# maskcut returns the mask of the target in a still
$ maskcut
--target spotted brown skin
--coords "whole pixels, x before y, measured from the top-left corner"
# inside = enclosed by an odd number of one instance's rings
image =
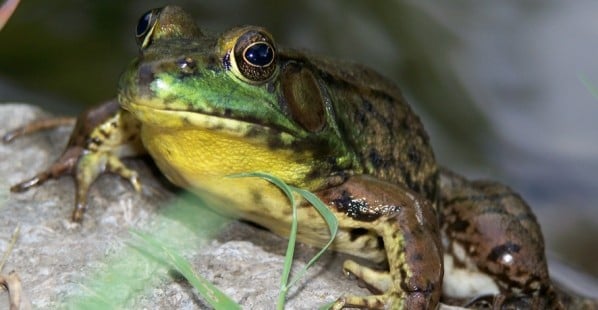
[[[73,174],[77,182],[76,206],[72,219],[79,222],[85,213],[87,190],[102,172],[114,172],[129,180],[136,189],[141,188],[136,174],[121,163],[119,157],[148,153],[170,182],[200,194],[213,195],[224,201],[219,211],[232,212],[284,236],[288,234],[291,218],[285,195],[265,180],[226,178],[232,174],[257,171],[269,173],[292,185],[312,190],[325,202],[340,222],[333,249],[388,266],[388,270],[373,270],[349,260],[344,265],[345,270],[362,279],[375,295],[367,296],[343,296],[334,304],[333,309],[348,307],[414,309],[436,309],[441,299],[463,305],[463,298],[473,299],[469,306],[550,308],[579,307],[585,302],[560,293],[553,287],[547,272],[542,236],[535,218],[521,197],[505,186],[490,182],[471,181],[437,166],[428,137],[419,118],[412,110],[395,84],[368,68],[279,47],[265,28],[250,26],[237,27],[216,36],[203,33],[180,7],[169,6],[149,11],[141,19],[137,28],[138,57],[133,60],[120,79],[117,101],[111,101],[80,116],[64,154],[49,170],[14,187],[22,191],[61,175]],[[328,241],[328,227],[314,208],[304,206],[297,211],[299,224],[298,240],[320,247]],[[475,277],[487,285],[462,293],[461,286]],[[465,269],[471,278],[458,278],[453,269]]]

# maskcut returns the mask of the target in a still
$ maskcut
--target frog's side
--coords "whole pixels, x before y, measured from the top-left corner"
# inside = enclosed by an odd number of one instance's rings
[[[561,298],[556,294],[548,277],[541,233],[533,215],[522,199],[509,189],[495,183],[471,182],[437,167],[422,124],[403,99],[397,87],[369,69],[296,52],[277,49],[271,37],[264,29],[256,27],[235,28],[217,38],[202,34],[187,14],[177,7],[167,7],[144,14],[138,26],[139,57],[132,63],[121,79],[118,99],[86,112],[80,117],[64,154],[51,168],[34,178],[13,187],[13,191],[20,191],[67,173],[73,173],[77,182],[75,221],[82,220],[88,188],[101,172],[108,170],[129,179],[137,190],[140,186],[135,172],[126,168],[118,157],[148,152],[160,169],[173,183],[200,193],[220,197],[229,210],[285,236],[290,226],[290,212],[284,194],[264,180],[243,178],[226,178],[229,174],[257,171],[273,174],[290,184],[315,191],[338,217],[340,230],[334,244],[335,249],[377,262],[387,262],[389,272],[371,270],[349,260],[344,264],[345,269],[358,276],[380,294],[367,297],[348,296],[338,299],[335,308],[354,306],[373,308],[431,309],[437,306],[441,297],[463,299],[488,294],[495,297],[476,300],[475,306],[487,302],[497,307],[510,306],[563,308]],[[328,240],[328,230],[318,213],[308,206],[299,209],[299,240],[320,246]]]

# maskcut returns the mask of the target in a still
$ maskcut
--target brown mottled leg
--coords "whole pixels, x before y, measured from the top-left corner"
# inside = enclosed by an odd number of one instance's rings
[[[446,252],[452,254],[458,265],[469,266],[472,271],[486,274],[490,276],[501,292],[492,299],[493,307],[498,308],[509,306],[527,305],[535,309],[545,308],[562,309],[563,305],[558,301],[548,274],[542,234],[535,217],[528,206],[519,195],[506,186],[494,182],[478,181],[470,181],[444,170],[441,176],[441,213],[443,218],[442,229],[448,240]]]
[[[383,294],[364,297],[348,296],[340,298],[333,307],[338,310],[345,307],[409,309],[433,309],[437,307],[440,298],[443,272],[440,240],[437,219],[432,205],[407,188],[385,182],[366,176],[357,176],[351,178],[341,185],[318,193],[320,197],[332,207],[342,214],[340,220],[342,229],[360,228],[375,232],[383,241],[389,267],[389,272],[374,271],[349,260],[344,265],[346,270],[358,276],[371,287],[382,290]]]

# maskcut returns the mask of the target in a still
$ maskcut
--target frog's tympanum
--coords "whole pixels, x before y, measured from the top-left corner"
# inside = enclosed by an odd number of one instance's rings
[[[265,28],[250,26],[234,28],[218,36],[207,35],[198,28],[191,17],[177,6],[148,11],[139,21],[136,37],[140,53],[122,75],[116,99],[88,111],[79,117],[65,152],[48,170],[13,187],[12,191],[22,191],[64,174],[73,174],[76,181],[76,207],[71,219],[82,221],[88,189],[100,174],[109,171],[128,179],[137,191],[141,187],[137,174],[122,163],[120,157],[148,153],[161,171],[172,183],[198,193],[215,195],[227,201],[228,210],[284,236],[288,233],[291,213],[285,195],[267,181],[254,178],[228,178],[231,174],[260,171],[274,175],[289,184],[315,192],[338,218],[340,228],[333,249],[388,266],[386,271],[367,268],[353,261],[346,261],[343,268],[365,282],[375,295],[340,297],[333,307],[417,309],[436,309],[441,300],[451,302],[469,300],[467,306],[505,308],[558,308],[591,306],[589,301],[569,297],[557,290],[549,279],[540,229],[530,209],[518,194],[507,187],[493,182],[470,181],[438,166],[422,123],[405,101],[396,85],[368,68],[279,47]],[[315,246],[324,244],[329,238],[327,226],[317,211],[306,205],[299,209],[299,240]],[[9,141],[17,132],[4,137]]]

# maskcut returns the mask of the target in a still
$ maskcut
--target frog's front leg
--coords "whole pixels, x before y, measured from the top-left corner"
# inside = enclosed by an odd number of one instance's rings
[[[446,238],[446,255],[450,255],[451,263],[446,262],[445,281],[445,294],[455,297],[465,298],[478,295],[490,296],[488,302],[495,308],[508,307],[538,309],[562,309],[563,306],[559,300],[549,278],[544,249],[543,237],[535,217],[528,206],[519,195],[507,187],[494,182],[480,181],[470,181],[444,170],[441,174],[441,213],[443,218],[442,231]],[[468,274],[468,279],[459,279],[458,274]],[[477,277],[479,281],[473,281]]]
[[[121,109],[118,101],[114,100],[88,110],[80,115],[77,120],[67,145],[61,156],[47,169],[39,173],[35,176],[11,187],[12,192],[21,192],[50,180],[69,174],[75,175],[76,187],[75,208],[72,215],[72,221],[81,221],[87,204],[87,193],[91,185],[103,172],[108,171],[119,175],[126,179],[139,191],[141,187],[136,172],[129,169],[121,162],[120,157],[140,154],[144,152],[139,136],[139,123],[127,112]],[[16,137],[68,123],[69,119],[57,118],[29,124],[5,134],[3,140],[8,143]]]
[[[376,233],[383,241],[389,268],[389,272],[377,271],[361,266],[351,260],[344,263],[345,270],[359,277],[371,287],[382,292],[382,294],[364,297],[354,296],[343,297],[336,302],[333,308],[355,307],[375,309],[381,308],[406,309],[436,309],[440,299],[443,273],[443,263],[437,218],[435,211],[430,203],[405,187],[385,182],[366,176],[352,177],[343,184],[319,193],[322,199],[341,213],[341,229],[364,229]]]

